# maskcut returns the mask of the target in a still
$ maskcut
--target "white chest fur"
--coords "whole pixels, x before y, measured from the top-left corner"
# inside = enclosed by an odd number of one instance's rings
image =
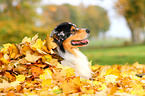
[[[61,62],[63,66],[68,66],[74,68],[74,69],[76,73],[76,75],[78,75],[83,78],[88,79],[91,77],[91,69],[90,69],[88,60],[86,56],[78,50],[74,49],[72,49],[76,52],[77,56],[74,56],[76,55],[69,53],[67,50],[65,53],[61,52],[58,48],[59,55],[65,59],[66,60],[64,60]]]

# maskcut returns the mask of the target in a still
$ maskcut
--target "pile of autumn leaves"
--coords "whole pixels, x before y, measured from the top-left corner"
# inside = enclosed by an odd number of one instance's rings
[[[3,47],[0,52],[0,95],[5,95],[12,96],[16,95],[21,96],[32,96],[30,95],[37,96],[52,96],[56,95],[61,96],[67,95],[72,96],[87,96],[91,94],[91,96],[106,96],[110,95],[121,96],[144,96],[145,94],[145,76],[139,77],[136,76],[136,74],[145,73],[145,65],[136,63],[132,65],[119,65],[107,66],[109,65],[104,66],[96,65],[91,67],[93,72],[92,77],[90,80],[83,79],[75,76],[74,69],[73,69],[69,67],[63,67],[59,62],[63,59],[62,58],[58,56],[54,50],[56,48],[56,44],[52,42],[54,40],[48,36],[46,40],[44,40],[38,39],[38,35],[35,35],[32,39],[27,37],[24,38],[20,44],[4,44]]]

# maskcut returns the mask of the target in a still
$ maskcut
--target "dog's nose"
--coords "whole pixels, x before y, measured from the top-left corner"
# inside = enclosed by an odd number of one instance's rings
[[[90,29],[86,29],[86,32],[89,33],[90,33]]]

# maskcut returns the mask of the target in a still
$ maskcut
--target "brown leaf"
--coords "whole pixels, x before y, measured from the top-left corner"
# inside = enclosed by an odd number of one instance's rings
[[[15,96],[14,92],[12,91],[11,91],[7,93],[7,96]]]
[[[31,69],[32,74],[35,78],[36,77],[43,73],[42,69],[40,67],[36,67],[34,65]]]
[[[50,65],[53,66],[58,66],[56,65],[60,64],[57,59],[53,59],[50,61]]]
[[[16,78],[8,72],[5,72],[4,75],[5,76],[11,81],[14,81]]]
[[[49,35],[47,35],[47,40],[46,38],[47,46],[51,54],[53,54],[54,53],[52,49],[55,49],[57,47],[56,43],[53,42],[53,38],[49,37]]]

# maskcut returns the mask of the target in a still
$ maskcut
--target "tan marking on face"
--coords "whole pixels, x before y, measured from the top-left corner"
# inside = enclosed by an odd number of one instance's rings
[[[75,29],[77,29],[73,26],[72,25],[70,30]]]
[[[72,26],[71,25],[70,33],[74,34],[76,31],[75,32],[72,30],[76,30],[76,27]]]
[[[76,46],[72,46],[71,43],[72,40],[82,40],[86,38],[87,36],[86,30],[84,29],[80,30],[82,29],[78,30],[77,31],[75,34],[76,35],[71,36],[65,40],[63,41],[63,45],[64,49],[71,53],[75,55],[77,55],[73,49],[79,47],[81,47],[81,45]]]

